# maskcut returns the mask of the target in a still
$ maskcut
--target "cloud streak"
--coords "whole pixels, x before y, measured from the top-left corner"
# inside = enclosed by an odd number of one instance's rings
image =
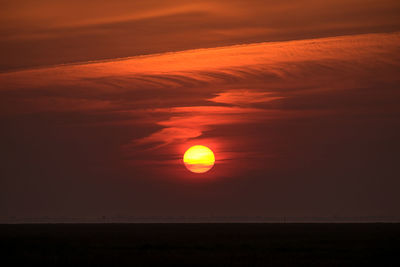
[[[371,102],[364,106],[340,105],[344,101],[365,103],[363,92],[373,84],[390,87],[399,83],[399,50],[400,35],[395,33],[362,35],[273,43],[263,43],[186,51],[79,64],[52,67],[0,74],[2,116],[19,116],[23,114],[58,113],[83,113],[94,118],[101,116],[108,119],[102,123],[117,125],[148,125],[155,128],[146,135],[136,137],[122,146],[126,153],[145,147],[155,150],[202,138],[212,139],[217,143],[219,139],[227,139],[230,144],[251,142],[262,137],[261,132],[251,139],[234,135],[217,137],[212,134],[222,127],[248,127],[244,125],[268,125],[268,121],[324,116],[349,112],[361,114],[368,112]],[[93,123],[101,123],[101,119],[95,119]],[[358,100],[354,92],[360,92]],[[390,89],[381,89],[383,94]],[[323,104],[314,106],[315,101]],[[383,96],[384,102],[390,100]],[[330,96],[322,102],[325,96]]]
[[[289,0],[281,1],[260,0],[238,1],[215,0],[191,1],[180,0],[166,1],[157,0],[145,1],[135,1],[115,0],[112,4],[108,1],[85,2],[79,1],[58,1],[38,0],[33,3],[27,0],[3,1],[0,13],[0,71],[94,60],[114,58],[192,49],[271,41],[280,41],[367,33],[400,31],[398,16],[400,5],[397,0],[350,0],[346,1],[338,0],[317,1],[313,0],[293,1]]]
[[[181,51],[109,60],[61,65],[0,73],[0,157],[2,161],[0,195],[1,214],[46,216],[50,214],[95,215],[123,213],[137,216],[194,214],[209,216],[211,210],[223,215],[317,214],[323,216],[339,213],[346,214],[398,214],[399,178],[398,158],[400,129],[399,87],[400,83],[400,33],[367,34],[293,41],[258,43]],[[193,179],[182,164],[182,155],[188,147],[197,144],[207,145],[215,152],[216,164],[205,179]]]

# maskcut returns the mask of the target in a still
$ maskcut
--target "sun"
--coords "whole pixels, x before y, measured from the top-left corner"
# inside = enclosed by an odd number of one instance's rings
[[[214,154],[212,150],[205,146],[200,145],[196,145],[191,147],[185,152],[185,153],[183,157],[183,161],[185,165],[188,170],[194,173],[204,173],[208,171],[213,167],[215,162],[215,158]]]

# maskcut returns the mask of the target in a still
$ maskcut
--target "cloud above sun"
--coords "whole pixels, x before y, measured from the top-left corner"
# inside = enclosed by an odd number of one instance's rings
[[[227,126],[240,127],[247,125],[267,125],[272,120],[286,120],[292,118],[316,117],[347,112],[355,112],[367,115],[372,103],[362,99],[340,99],[343,93],[354,95],[359,90],[367,90],[375,83],[386,84],[390,87],[399,82],[399,50],[400,34],[371,34],[285,42],[267,43],[194,50],[96,62],[59,66],[0,74],[2,111],[3,115],[10,116],[29,113],[33,114],[61,112],[87,114],[88,123],[118,125],[147,125],[154,129],[142,136],[132,136],[131,141],[121,145],[125,151],[143,149],[159,149],[166,146],[171,146],[197,138],[208,138],[219,128]],[[265,134],[261,132],[250,138],[236,136],[232,133],[211,138],[222,139],[229,143],[240,143],[253,142]],[[352,101],[351,108],[342,106],[343,101]],[[314,103],[314,97],[319,98],[318,104]],[[381,89],[384,99],[385,89]]]
[[[281,0],[193,0],[108,1],[48,0],[0,0],[0,156],[2,163],[0,170],[0,216],[78,216],[127,214],[140,215],[210,215],[285,215],[380,214],[398,214],[400,171],[397,160],[400,147],[400,90],[400,0]],[[181,160],[186,150],[194,145],[205,145],[215,153],[215,166],[200,179],[192,179]]]
[[[392,32],[400,30],[398,16],[400,9],[399,1],[393,0],[366,1],[362,0],[330,0],[322,1],[312,0],[292,1],[250,0],[246,1],[230,0],[170,0],[127,1],[123,0],[87,2],[66,0],[55,1],[43,0],[32,1],[17,0],[13,1],[2,1],[0,13],[0,58],[0,71],[103,59],[110,59],[131,56],[201,48],[207,48],[270,41],[296,40],[366,33]]]

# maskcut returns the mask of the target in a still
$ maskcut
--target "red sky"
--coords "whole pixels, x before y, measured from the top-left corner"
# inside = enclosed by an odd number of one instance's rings
[[[400,126],[400,42],[399,3],[395,1],[251,1],[116,1],[111,5],[109,1],[84,2],[80,1],[0,1],[0,54],[0,93],[1,151],[0,218],[117,216],[399,216],[399,176],[398,159]],[[190,174],[182,163],[182,154],[193,144],[207,145],[215,152],[216,166],[206,174]]]

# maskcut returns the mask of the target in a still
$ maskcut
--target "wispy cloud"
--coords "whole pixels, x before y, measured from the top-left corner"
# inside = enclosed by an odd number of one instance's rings
[[[400,31],[398,16],[400,5],[398,0],[330,0],[322,1],[310,0],[296,1],[286,0],[282,1],[262,0],[234,1],[220,0],[168,0],[127,1],[123,0],[107,1],[83,1],[17,0],[13,1],[2,1],[0,12],[0,58],[0,71],[90,60],[109,59],[113,58],[191,49],[270,41],[297,40],[351,34]]]
[[[276,121],[314,116],[331,116],[335,114],[364,114],[378,97],[367,99],[363,91],[377,84],[384,88],[380,90],[380,101],[389,103],[390,99],[385,92],[399,83],[399,54],[400,33],[350,36],[275,43],[265,43],[194,50],[71,65],[66,65],[0,74],[1,116],[20,116],[24,114],[41,114],[70,113],[86,115],[85,125],[125,125],[140,126],[143,130],[121,145],[126,153],[143,149],[154,151],[162,148],[174,146],[200,138],[206,138],[217,143],[223,139],[229,143],[251,143],[264,136],[264,130],[255,131],[253,136],[240,136],[238,129],[256,124],[261,129],[268,126],[272,120]],[[217,134],[219,129],[233,126],[235,130]],[[221,149],[220,153],[227,152],[226,148]],[[235,151],[230,151],[231,155],[235,155]]]
[[[399,184],[398,152],[400,148],[400,33],[357,35],[295,41],[230,46],[177,52],[15,71],[0,74],[0,150],[1,164],[0,208],[4,214],[38,215],[59,214],[93,214],[97,216],[117,214],[123,206],[123,213],[139,215],[202,214],[209,216],[210,210],[222,214],[269,214],[275,211],[285,214],[323,214],[339,211],[354,214],[355,209],[376,213],[398,214]],[[182,156],[187,148],[197,144],[207,145],[215,152],[216,163],[205,179],[196,179],[183,167]],[[321,6],[325,1],[316,1]]]
[[[267,102],[279,99],[283,98],[282,97],[276,96],[269,92],[254,92],[247,90],[231,90],[231,91],[219,93],[217,96],[210,99],[209,100],[217,103],[221,103],[237,105],[247,105],[256,103],[260,103]]]

